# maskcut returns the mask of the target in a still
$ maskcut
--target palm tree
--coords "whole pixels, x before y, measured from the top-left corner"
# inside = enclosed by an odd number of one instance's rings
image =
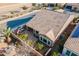
[[[9,44],[11,41],[10,34],[11,36],[11,28],[8,28],[4,31],[5,41],[6,42]]]

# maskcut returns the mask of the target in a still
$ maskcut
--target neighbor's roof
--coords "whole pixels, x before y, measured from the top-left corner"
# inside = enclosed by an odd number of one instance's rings
[[[78,54],[79,56],[79,37],[74,38],[72,37],[73,31],[70,36],[67,40],[64,46],[65,47],[70,50]],[[75,27],[74,31],[75,29],[76,29]],[[79,24],[78,25],[79,27]]]

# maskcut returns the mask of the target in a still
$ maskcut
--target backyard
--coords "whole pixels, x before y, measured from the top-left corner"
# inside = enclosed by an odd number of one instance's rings
[[[34,37],[33,33],[25,29],[21,31],[19,29],[19,33],[16,34],[15,32],[17,31],[14,32],[17,36],[19,38],[25,43],[34,49],[38,52],[43,55],[46,55],[44,54],[48,51],[49,47],[48,47],[37,39],[38,38]]]

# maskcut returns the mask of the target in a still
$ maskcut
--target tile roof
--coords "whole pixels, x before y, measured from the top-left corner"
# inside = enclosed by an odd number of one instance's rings
[[[57,36],[57,35],[63,26],[70,16],[71,15],[57,12],[52,11],[42,10],[39,12],[38,12],[34,18],[31,18],[33,19],[29,21],[26,25],[38,31],[40,32],[38,33],[45,34],[49,31],[52,30],[55,36]]]
[[[72,35],[74,32],[74,31],[77,27],[76,25],[76,27],[73,31],[70,36],[67,40],[64,46],[65,47],[70,50],[78,54],[79,56],[79,37],[74,38],[76,37],[72,37]],[[79,24],[78,23],[78,25],[79,25]]]

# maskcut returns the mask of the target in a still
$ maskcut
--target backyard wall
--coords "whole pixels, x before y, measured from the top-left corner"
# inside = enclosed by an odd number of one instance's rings
[[[65,46],[62,52],[62,55],[66,55],[67,48],[66,50]]]

